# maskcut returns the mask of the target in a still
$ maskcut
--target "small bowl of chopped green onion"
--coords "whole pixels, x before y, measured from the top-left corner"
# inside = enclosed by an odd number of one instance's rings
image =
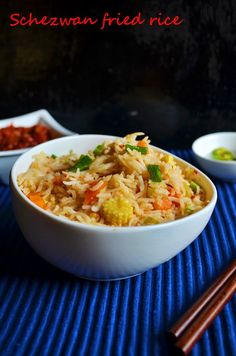
[[[196,159],[200,166],[204,170],[209,174],[215,177],[225,181],[236,181],[236,132],[218,132],[202,136],[194,141],[192,147],[193,152]]]

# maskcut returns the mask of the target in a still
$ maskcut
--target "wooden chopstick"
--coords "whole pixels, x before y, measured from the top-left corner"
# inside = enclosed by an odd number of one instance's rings
[[[231,298],[236,291],[236,259],[229,266],[216,280],[211,286],[197,301],[173,326],[170,330],[169,334],[175,342],[175,347],[183,354],[189,353],[194,345],[202,335],[207,328],[223,308],[224,306]]]

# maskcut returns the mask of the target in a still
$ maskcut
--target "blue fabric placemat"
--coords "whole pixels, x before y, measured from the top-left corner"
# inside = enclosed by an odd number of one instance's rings
[[[216,183],[219,197],[216,208],[209,223],[201,235],[186,249],[168,262],[139,276],[125,280],[113,282],[92,282],[79,279],[55,268],[36,255],[24,239],[15,221],[12,209],[9,188],[0,185],[0,355],[27,355],[103,355],[168,355],[170,351],[167,342],[165,332],[199,296],[236,256],[236,184]],[[234,296],[194,348],[191,355],[212,355],[227,356],[236,355],[236,296]],[[174,153],[191,162],[192,158],[190,151],[174,151]]]

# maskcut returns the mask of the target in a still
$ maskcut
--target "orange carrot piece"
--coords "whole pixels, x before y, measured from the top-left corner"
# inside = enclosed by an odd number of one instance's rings
[[[154,201],[153,205],[155,210],[167,210],[171,208],[172,204],[173,203],[166,198],[163,198],[160,205],[156,202],[158,201]]]
[[[147,143],[145,142],[147,141],[142,140],[140,141],[138,141],[137,146],[140,147],[148,147]]]
[[[27,196],[32,202],[43,209],[46,209],[47,206],[44,200],[41,196],[40,193],[37,192],[33,193],[34,192],[30,193]]]
[[[96,200],[97,196],[100,192],[107,184],[107,182],[103,182],[103,184],[101,184],[99,188],[95,190],[87,189],[85,192],[84,204],[86,205],[90,205],[91,204]],[[95,184],[95,182],[93,182],[92,185],[93,187]],[[97,181],[96,184],[98,183]]]

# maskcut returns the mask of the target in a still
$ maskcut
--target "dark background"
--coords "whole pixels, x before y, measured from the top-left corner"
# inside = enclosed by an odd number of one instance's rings
[[[80,133],[101,133],[121,135],[134,131],[144,131],[152,138],[152,142],[162,147],[189,147],[195,138],[205,133],[223,130],[236,130],[235,80],[236,76],[235,62],[236,38],[234,28],[236,28],[236,0],[194,1],[185,0],[173,1],[89,1],[63,2],[34,0],[36,1],[0,1],[0,117],[5,118],[25,113],[45,107],[54,117],[67,127]],[[130,27],[113,27],[103,31],[94,26],[88,26],[72,28],[53,28],[37,26],[9,28],[9,14],[19,12],[24,16],[31,12],[36,16],[101,16],[108,11],[114,16],[119,12],[125,15],[136,15],[140,10],[145,17],[154,16],[159,12],[170,16],[178,15],[186,21],[177,28],[152,28],[147,25]]]

